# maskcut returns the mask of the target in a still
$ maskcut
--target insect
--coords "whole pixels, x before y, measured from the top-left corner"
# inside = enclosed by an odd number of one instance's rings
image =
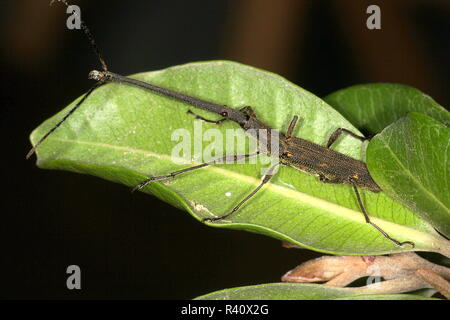
[[[374,192],[383,191],[372,178],[365,163],[335,151],[330,148],[340,135],[344,133],[362,141],[367,139],[343,128],[337,128],[331,136],[325,147],[291,135],[298,121],[298,116],[293,117],[285,134],[280,133],[277,129],[273,129],[258,119],[256,114],[250,106],[238,109],[196,98],[185,94],[119,75],[108,70],[107,66],[89,30],[84,22],[80,20],[82,29],[87,36],[102,66],[102,71],[93,70],[89,74],[89,78],[97,81],[71,110],[33,146],[27,155],[28,159],[43,141],[59,127],[77,110],[96,88],[108,82],[117,82],[141,88],[216,114],[221,115],[221,119],[216,121],[207,119],[189,111],[198,119],[219,124],[225,121],[231,121],[236,123],[256,140],[260,148],[254,154],[247,154],[227,156],[160,176],[151,177],[134,187],[133,191],[141,189],[151,182],[172,178],[184,173],[205,167],[219,162],[231,160],[238,160],[259,155],[262,148],[266,154],[274,156],[272,141],[273,136],[277,137],[277,151],[278,161],[267,170],[258,186],[243,199],[228,213],[219,217],[203,219],[204,221],[215,222],[229,217],[248,201],[274,176],[276,167],[283,164],[317,176],[321,182],[331,184],[347,184],[353,188],[359,206],[366,222],[378,230],[383,236],[399,246],[410,245],[414,248],[415,244],[411,241],[401,242],[393,238],[371,220],[363,204],[358,188],[362,188]],[[262,136],[258,134],[262,129],[266,134]],[[63,4],[68,5],[65,0],[59,0]]]

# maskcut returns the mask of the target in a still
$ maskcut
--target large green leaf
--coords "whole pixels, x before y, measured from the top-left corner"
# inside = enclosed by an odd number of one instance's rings
[[[387,126],[410,112],[419,112],[427,115],[448,125],[450,124],[450,113],[441,106],[429,96],[414,88],[405,85],[390,83],[371,83],[367,84],[357,85],[336,91],[323,99],[337,110],[348,120],[359,129],[369,134],[375,134],[380,132]]]
[[[268,284],[239,287],[222,290],[210,293],[196,298],[198,300],[433,300],[435,299],[422,296],[409,294],[393,294],[383,295],[365,294],[356,288],[343,288],[314,284],[284,283],[272,283]]]
[[[193,165],[193,160],[184,165],[174,164],[171,155],[173,148],[180,142],[170,140],[174,129],[184,128],[193,137],[194,126],[202,125],[204,129],[226,130],[239,127],[235,123],[225,122],[220,127],[194,119],[186,111],[191,107],[137,88],[121,84],[107,84],[95,91],[82,107],[38,148],[38,167],[67,170],[94,175],[132,187],[149,176],[161,175]],[[213,226],[245,230],[268,235],[319,251],[338,254],[379,254],[412,250],[397,247],[364,222],[351,187],[344,185],[324,185],[317,178],[289,167],[282,167],[269,185],[227,220],[209,224]],[[137,74],[134,78],[236,108],[251,104],[260,119],[275,128],[285,129],[293,115],[299,115],[301,120],[294,134],[323,145],[338,126],[358,132],[349,122],[319,98],[276,75],[237,63],[217,61],[183,65],[155,72]],[[222,164],[208,167],[182,175],[174,179],[150,184],[144,191],[187,211],[199,220],[228,213],[235,204],[259,184],[261,176],[261,164]],[[413,240],[417,250],[442,252],[446,243],[429,224],[384,194],[361,191],[368,211],[378,225],[398,240]],[[334,149],[360,159],[364,150],[360,142],[350,137],[343,137]],[[66,113],[66,109],[44,123],[31,134],[33,144]],[[220,118],[207,112],[195,111],[208,118]]]
[[[418,214],[446,236],[450,237],[450,129],[441,123],[425,115],[417,113],[411,113],[406,117],[401,119],[386,128],[372,139],[367,150],[367,163],[373,177],[385,192]]]

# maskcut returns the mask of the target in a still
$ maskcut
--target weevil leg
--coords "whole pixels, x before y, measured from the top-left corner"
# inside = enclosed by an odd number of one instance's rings
[[[322,183],[329,184],[342,184],[342,180],[340,179],[334,178],[336,179],[330,179],[325,176],[326,175],[320,174],[319,175],[319,179]]]
[[[298,120],[298,116],[294,116],[291,121],[287,130],[286,135],[287,139],[289,139],[292,135],[292,133],[296,125]]]
[[[180,174],[198,169],[214,164],[225,162],[235,161],[235,162],[245,158],[247,158],[258,155],[261,152],[257,151],[256,153],[251,154],[239,155],[225,156],[214,160],[180,170],[172,172],[166,175],[159,176],[148,178],[150,179],[145,180],[132,188],[132,192],[139,190],[143,188],[151,182],[156,181],[172,178]]]
[[[207,119],[195,113],[190,110],[188,110],[187,113],[190,114],[194,115],[195,119],[198,119],[209,123],[213,123],[217,125],[220,125],[223,121],[228,120],[227,118],[223,118],[218,120],[213,120]]]
[[[66,121],[68,117],[76,111],[89,96],[93,91],[104,83],[103,81],[99,81],[93,86],[89,90],[77,104],[57,123],[33,146],[26,156],[26,159],[30,158],[35,152],[39,145],[46,140],[48,136],[54,132],[59,126]],[[108,69],[107,65],[104,60],[100,51],[89,29],[82,19],[78,16],[80,20],[80,26],[83,31],[87,37],[93,50],[97,57],[102,67],[103,71],[107,71]],[[68,7],[70,7],[66,0],[57,0],[61,3]],[[50,5],[52,5],[56,0],[51,0]],[[73,14],[78,15],[74,10]]]
[[[370,139],[356,134],[349,130],[344,128],[338,128],[333,132],[328,141],[326,147],[329,148],[330,148],[332,144],[336,141],[341,134],[344,133],[348,134],[353,137],[362,141],[364,141]]]
[[[260,190],[263,186],[269,182],[272,177],[273,177],[275,168],[281,163],[277,163],[270,168],[268,170],[264,176],[260,184],[249,194],[242,200],[228,213],[222,216],[213,218],[207,218],[203,219],[203,222],[213,222],[225,219],[231,215],[235,212],[246,202]]]
[[[403,246],[407,244],[412,246],[413,249],[415,247],[415,243],[411,241],[407,241],[401,242],[393,238],[387,233],[377,225],[371,221],[363,205],[357,186],[354,181],[350,180],[357,198],[357,201],[360,208],[362,212],[367,223],[371,225],[375,228],[386,238],[398,246]]]

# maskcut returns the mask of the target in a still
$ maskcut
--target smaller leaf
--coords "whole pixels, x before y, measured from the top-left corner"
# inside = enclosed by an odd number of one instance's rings
[[[449,161],[450,155],[450,129],[441,123],[425,115],[417,113],[411,113],[406,117],[401,119],[388,127],[372,139],[368,146],[367,153],[367,164],[372,176],[375,180],[386,193],[419,215],[446,236],[450,236],[450,165]]]
[[[363,277],[375,277],[379,279],[383,278],[383,281],[372,284],[367,281],[367,285],[357,288],[362,292],[366,294],[392,294],[401,293],[433,288],[444,296],[450,297],[450,284],[445,278],[449,277],[450,269],[439,265],[434,264],[414,253],[400,253],[387,256],[367,256],[363,257],[349,256],[325,256],[305,262],[285,274],[282,278],[282,282],[312,282],[327,281],[324,285],[338,287],[344,287]]]
[[[337,298],[334,300],[438,300],[440,299],[425,297],[425,296],[409,294],[388,294],[384,295],[358,295],[349,297]]]
[[[348,120],[360,130],[368,134],[375,134],[381,132],[385,127],[404,116],[410,112],[419,112],[427,115],[447,125],[450,125],[450,113],[448,112],[429,96],[414,88],[405,85],[390,83],[368,83],[370,84],[356,85],[332,93],[323,99],[338,111]]]
[[[316,284],[277,283],[239,287],[222,290],[207,294],[196,298],[198,300],[333,300],[337,299],[352,300],[434,300],[434,299],[421,296],[406,294],[372,295],[364,294],[355,288],[341,288]]]

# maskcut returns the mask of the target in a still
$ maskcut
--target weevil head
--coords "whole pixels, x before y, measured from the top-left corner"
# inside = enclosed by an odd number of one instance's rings
[[[245,116],[245,120],[243,120],[241,124],[240,122],[241,127],[245,130],[252,129],[258,130],[259,129],[268,129],[269,127],[259,120],[256,115],[252,108],[249,106],[247,106],[240,109],[240,110]]]
[[[88,78],[91,79],[98,81],[99,81],[103,80],[104,76],[104,72],[102,72],[95,70],[93,70],[89,72]]]

